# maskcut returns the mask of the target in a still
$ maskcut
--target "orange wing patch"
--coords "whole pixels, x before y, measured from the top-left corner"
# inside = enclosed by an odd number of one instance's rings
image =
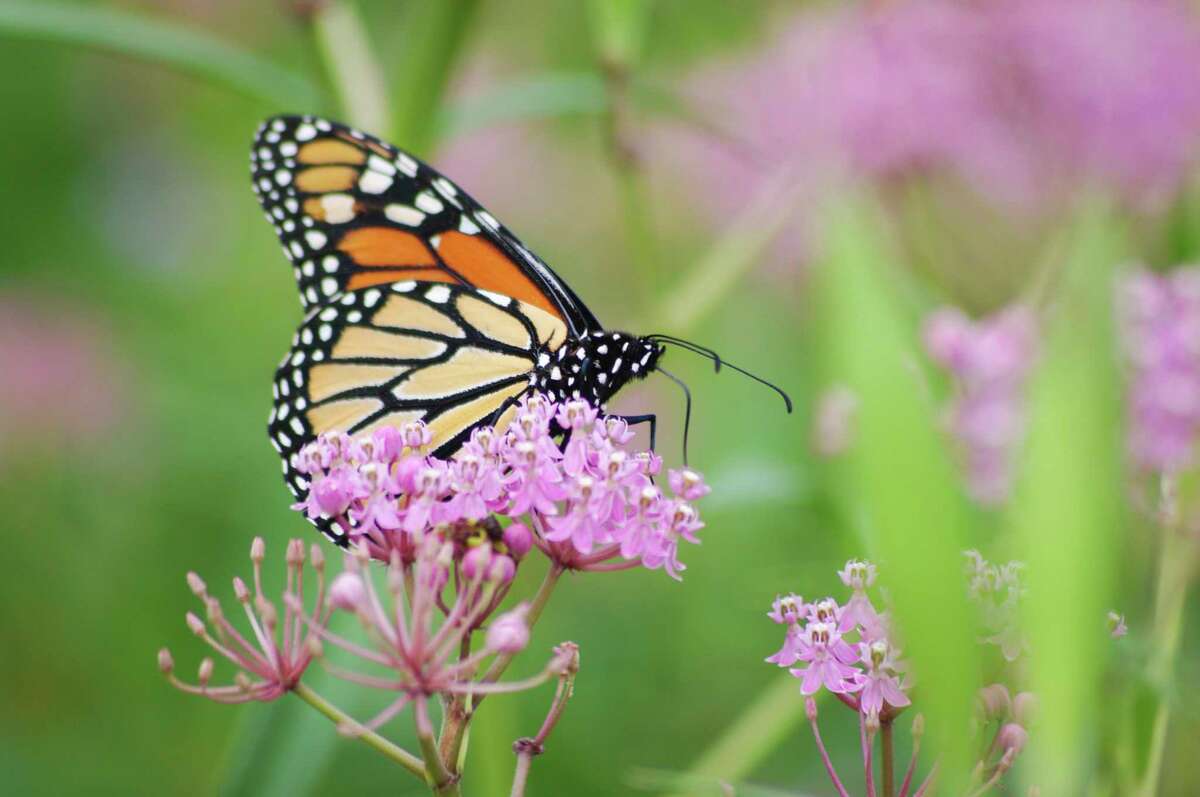
[[[438,253],[447,265],[478,288],[505,295],[527,304],[532,305],[560,318],[561,312],[524,272],[496,246],[484,238],[455,231],[450,231],[442,234],[437,245]]]
[[[295,186],[302,191],[315,194],[349,190],[355,186],[358,180],[358,170],[350,166],[317,166],[304,169],[298,173],[295,179]]]
[[[437,262],[421,238],[411,233],[384,227],[365,227],[350,231],[339,241],[338,248],[352,257],[357,265],[375,267],[436,266]]]
[[[299,163],[308,164],[353,164],[358,165],[366,162],[366,155],[362,149],[342,141],[327,138],[314,141],[305,145],[299,150],[297,158]]]

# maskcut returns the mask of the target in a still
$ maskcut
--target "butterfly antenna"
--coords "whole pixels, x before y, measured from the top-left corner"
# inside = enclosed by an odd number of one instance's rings
[[[685,416],[684,420],[682,449],[684,467],[688,465],[688,441],[690,426],[690,422],[692,403],[692,399],[690,391],[688,387],[682,380],[671,373],[659,367],[654,370],[661,373],[677,384],[683,391],[685,398]]]
[[[784,401],[786,410],[789,414],[793,412],[793,403],[789,395],[782,389],[776,385],[721,358],[715,351],[691,342],[667,335],[656,334],[647,336],[647,339],[674,345],[710,359],[714,362],[715,370],[719,372],[721,367],[725,366],[769,388],[778,394]]]

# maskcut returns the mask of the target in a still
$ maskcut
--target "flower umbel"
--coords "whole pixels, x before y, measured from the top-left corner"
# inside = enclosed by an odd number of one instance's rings
[[[383,427],[368,438],[353,439],[340,432],[325,433],[300,453],[300,470],[312,480],[308,495],[293,507],[341,532],[351,544],[365,544],[372,557],[388,562],[392,549],[411,557],[411,537],[441,526],[482,521],[489,516],[518,522],[535,532],[531,542],[561,566],[576,570],[609,570],[640,566],[664,570],[675,579],[686,568],[679,560],[679,540],[697,545],[696,532],[704,526],[692,503],[710,492],[700,473],[687,468],[669,471],[667,481],[674,496],[666,496],[652,483],[662,464],[655,454],[630,450],[633,434],[622,419],[600,416],[597,410],[579,399],[556,404],[535,393],[517,404],[515,418],[503,433],[484,426],[448,461],[425,453],[431,434],[421,422],[409,423],[403,431]]]
[[[253,565],[253,593],[241,578],[233,579],[233,590],[246,615],[250,633],[244,636],[227,618],[219,599],[210,594],[204,581],[196,573],[188,573],[187,580],[190,589],[205,605],[207,623],[190,611],[186,618],[189,629],[239,669],[231,685],[213,687],[210,683],[214,668],[212,659],[206,658],[201,663],[196,684],[183,683],[173,673],[173,657],[165,647],[159,654],[160,668],[173,684],[184,691],[204,696],[219,702],[238,703],[252,700],[269,701],[277,698],[294,688],[312,660],[313,627],[320,627],[328,620],[330,609],[325,600],[325,564],[323,551],[316,545],[311,547],[310,561],[317,578],[316,593],[311,610],[305,611],[302,573],[305,565],[305,548],[299,540],[292,540],[287,546],[287,577],[283,600],[282,623],[277,605],[265,597],[262,585],[262,566],[265,556],[265,544],[261,537],[252,542],[250,557]]]

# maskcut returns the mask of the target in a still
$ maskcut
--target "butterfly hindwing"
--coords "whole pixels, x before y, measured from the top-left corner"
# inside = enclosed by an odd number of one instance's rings
[[[529,388],[534,368],[556,354],[568,337],[562,320],[538,307],[508,298],[440,281],[407,281],[337,293],[329,302],[310,311],[295,335],[293,346],[276,371],[269,436],[285,462],[285,478],[293,494],[302,495],[309,485],[294,469],[296,453],[319,434],[334,429],[353,435],[368,434],[381,425],[399,426],[418,419],[428,424],[434,436],[431,449],[443,457],[454,453],[474,427],[493,420],[503,426],[503,413]]]
[[[496,219],[456,185],[424,163],[385,142],[348,127],[315,117],[284,116],[267,120],[256,134],[251,156],[254,189],[294,268],[303,306],[311,310],[343,292],[409,280],[477,288],[511,298],[559,317],[574,336],[599,327],[598,322],[567,286]]]

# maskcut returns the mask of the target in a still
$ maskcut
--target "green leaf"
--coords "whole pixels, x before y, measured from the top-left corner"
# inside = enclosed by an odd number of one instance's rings
[[[390,136],[389,126],[391,118],[383,71],[375,57],[366,28],[355,3],[345,0],[323,4],[313,16],[314,34],[331,82],[335,88],[346,118],[358,127],[385,138]]]
[[[1054,308],[1041,362],[1033,386],[1026,460],[1011,517],[1028,570],[1028,594],[1023,619],[1031,645],[1032,684],[1040,702],[1039,722],[1031,737],[1032,777],[1044,794],[1074,794],[1083,792],[1083,775],[1093,766],[1096,721],[1104,698],[1100,685],[1111,645],[1104,628],[1119,540],[1122,497],[1120,418],[1112,307],[1114,264],[1122,245],[1112,219],[1093,211],[1073,230],[1058,302]]]
[[[540,75],[499,84],[485,94],[462,100],[447,108],[441,116],[437,127],[441,135],[451,137],[502,122],[587,114],[600,114],[608,109],[608,100],[603,82],[598,76],[590,73],[560,73]]]
[[[38,3],[12,2],[0,4],[0,35],[63,44],[76,44],[160,64],[211,81],[248,96],[265,100],[282,109],[308,109],[318,106],[323,99],[320,90],[305,78],[211,36],[174,24],[115,9],[43,1]]]
[[[789,677],[781,677],[760,694],[702,755],[683,778],[689,784],[714,780],[733,781],[740,780],[788,738],[804,719],[804,703],[795,680]],[[676,797],[694,793],[690,788]]]
[[[397,144],[421,156],[428,156],[435,143],[439,115],[438,110],[447,86],[463,53],[465,41],[478,14],[479,0],[441,0],[409,4],[404,22],[400,57],[392,73],[393,136]]]
[[[934,411],[916,373],[916,323],[900,310],[898,276],[877,236],[882,227],[871,207],[847,203],[832,214],[824,256],[816,276],[824,321],[822,333],[831,379],[848,385],[859,398],[857,441],[850,452],[840,496],[851,503],[842,516],[864,518],[866,536],[880,564],[880,581],[888,588],[897,624],[916,677],[915,706],[928,717],[929,749],[940,753],[945,793],[957,793],[968,762],[968,722],[979,677],[977,634],[965,591],[962,554],[967,538],[966,516],[956,477],[939,434]]]
[[[625,68],[632,66],[639,58],[646,41],[652,4],[651,0],[591,0],[588,5],[591,16],[592,28],[598,51],[604,63],[610,66]]]

